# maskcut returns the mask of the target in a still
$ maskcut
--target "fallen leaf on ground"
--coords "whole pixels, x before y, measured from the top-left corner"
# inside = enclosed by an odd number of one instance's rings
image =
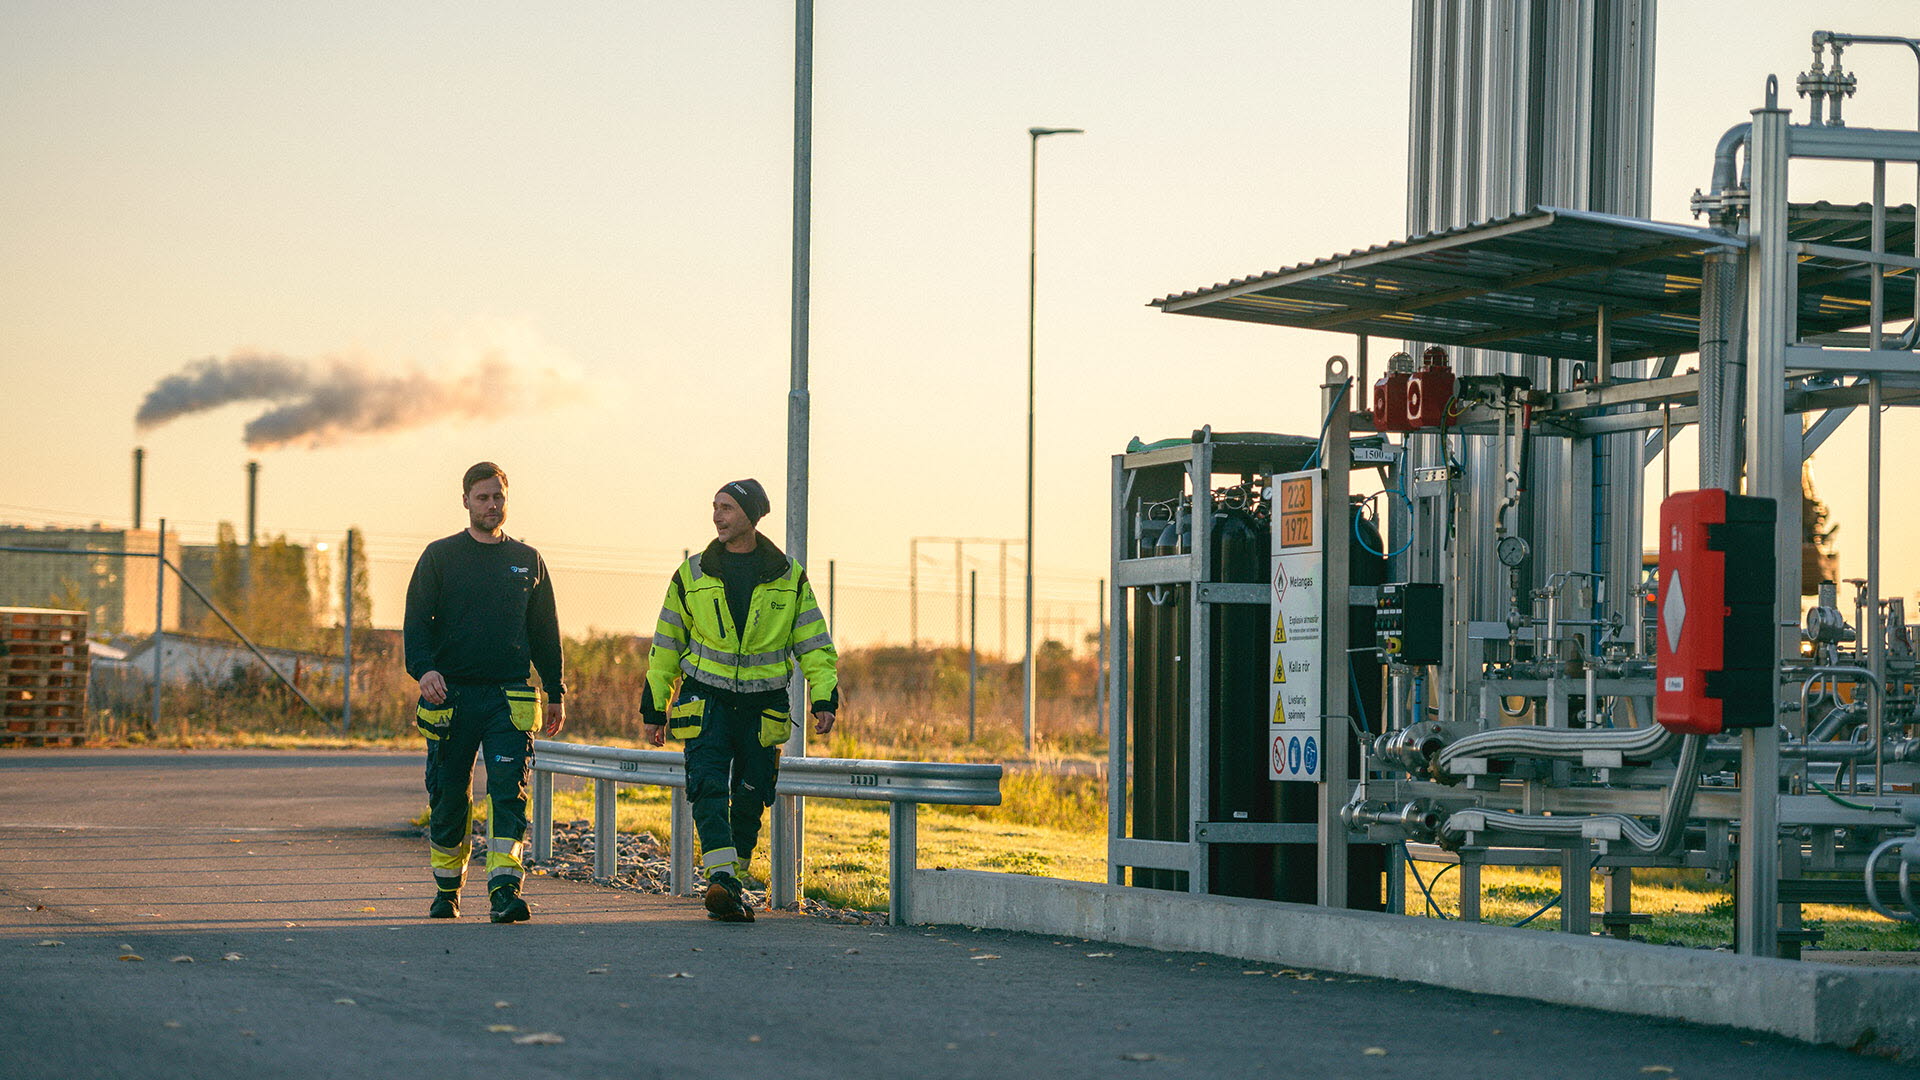
[[[1141,1062],[1158,1060],[1159,1055],[1148,1052],[1124,1052],[1118,1055],[1120,1060],[1127,1061]]]
[[[1097,952],[1084,954],[1090,958],[1109,958],[1114,956],[1115,954],[1108,952]]]
[[[1644,1074],[1670,1074],[1675,1071],[1672,1067],[1664,1065],[1649,1065],[1641,1067],[1640,1072]]]
[[[195,963],[193,957],[184,954],[172,957],[169,962],[174,963]]]
[[[695,976],[691,973],[682,971],[683,972],[675,972],[667,974],[665,977],[670,979],[687,978],[692,978]]]
[[[61,946],[65,943],[59,940],[49,939],[45,939],[35,942],[35,946],[46,947],[54,947]]]
[[[603,967],[598,968],[591,968],[586,970],[585,974],[592,975],[607,975],[610,969]]]
[[[493,1003],[493,1006],[497,1009],[510,1007],[510,1003],[503,1000],[498,1000]]]
[[[133,962],[143,961],[144,957],[131,953],[125,953],[119,956],[117,960]]]
[[[25,909],[29,912],[45,910],[45,905],[28,904],[30,905],[25,905]]]
[[[1250,976],[1264,976],[1268,974],[1266,971],[1260,970],[1243,970],[1241,975]]]
[[[754,1034],[749,1036],[747,1041],[751,1043],[758,1043],[762,1041],[762,1035]]]
[[[844,954],[850,955],[859,954],[860,950],[857,948],[849,948],[844,950]]]
[[[486,1030],[491,1033],[498,1033],[515,1032],[519,1031],[518,1026],[503,1024],[495,1024],[487,1026]]]
[[[1002,958],[995,954],[980,954],[967,958],[970,960],[992,960]]]
[[[342,998],[334,999],[333,1003],[337,1005],[352,1006],[358,1005],[353,998]]]
[[[176,1029],[181,1027],[182,1023],[177,1020],[168,1020],[163,1022],[163,1027]]]
[[[512,1040],[515,1045],[557,1045],[565,1042],[564,1037],[548,1032],[538,1032],[517,1036]]]
[[[373,913],[377,910],[375,906],[368,905],[357,909],[361,912],[366,913]]]
[[[1363,1056],[1386,1056],[1388,1052],[1385,1048],[1377,1047],[1368,1047],[1363,1050]]]
[[[223,955],[222,959],[225,961],[239,961],[245,959],[244,955],[236,952],[230,952]]]

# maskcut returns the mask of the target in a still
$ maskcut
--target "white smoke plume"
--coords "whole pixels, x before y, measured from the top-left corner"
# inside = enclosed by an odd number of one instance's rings
[[[399,431],[446,421],[524,416],[528,410],[553,407],[582,397],[582,380],[555,367],[514,363],[500,350],[487,351],[471,369],[456,373],[377,369],[370,362],[338,360],[307,362],[275,354],[242,352],[199,360],[157,382],[143,401],[134,420],[142,430],[188,415],[234,403],[259,402],[270,406],[246,424],[243,435],[248,448],[263,450],[301,443],[314,448],[359,436]]]

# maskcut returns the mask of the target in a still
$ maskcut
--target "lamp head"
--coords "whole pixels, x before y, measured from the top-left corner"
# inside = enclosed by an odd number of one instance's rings
[[[1029,135],[1036,138],[1047,135],[1084,133],[1084,129],[1057,127],[1029,127]]]

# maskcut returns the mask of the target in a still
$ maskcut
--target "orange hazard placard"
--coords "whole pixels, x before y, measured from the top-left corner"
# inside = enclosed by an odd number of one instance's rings
[[[1312,476],[1301,476],[1283,480],[1280,485],[1278,532],[1280,546],[1284,548],[1313,546],[1314,540],[1314,506]]]

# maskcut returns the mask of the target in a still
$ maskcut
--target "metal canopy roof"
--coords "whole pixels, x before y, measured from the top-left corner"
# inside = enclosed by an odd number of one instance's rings
[[[1609,310],[1615,360],[1693,352],[1698,348],[1698,312],[1703,252],[1745,246],[1741,238],[1722,231],[1544,206],[1527,213],[1416,237],[1151,301],[1167,312],[1565,358],[1590,359],[1595,355],[1595,320],[1602,305]],[[1798,330],[1804,335],[1844,329],[1866,322],[1867,270],[1837,266],[1803,281]],[[1796,206],[1795,238],[1854,247],[1852,215],[1825,206],[1821,216]],[[1886,279],[1887,311],[1911,310],[1912,273],[1898,270]],[[1889,214],[1888,249],[1911,250],[1912,216],[1908,210],[1900,220]]]

